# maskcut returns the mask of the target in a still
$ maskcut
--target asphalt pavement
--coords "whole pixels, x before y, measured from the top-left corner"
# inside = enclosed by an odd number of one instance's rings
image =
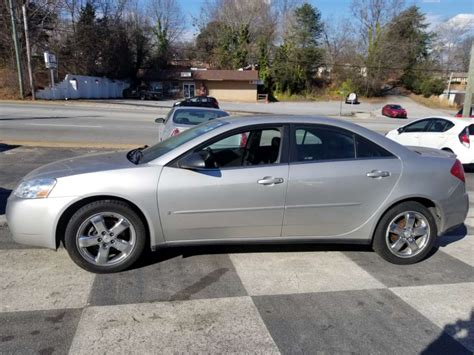
[[[170,353],[313,353],[330,354],[351,353],[406,354],[472,354],[474,349],[474,207],[472,203],[466,226],[439,238],[435,252],[426,260],[415,265],[403,266],[389,264],[366,247],[333,245],[201,247],[165,249],[146,255],[134,269],[111,275],[95,275],[84,271],[71,262],[64,249],[54,251],[18,245],[13,243],[7,225],[0,223],[0,354],[21,353],[60,354],[121,353],[125,354]],[[98,151],[94,149],[40,148],[2,145],[0,151],[0,216],[7,196],[25,173],[38,166],[55,160]],[[467,175],[467,187],[474,202],[474,172]]]

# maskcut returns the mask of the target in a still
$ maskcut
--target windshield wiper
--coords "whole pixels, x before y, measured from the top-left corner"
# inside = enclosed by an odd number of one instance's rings
[[[140,161],[143,157],[143,152],[141,152],[149,146],[147,145],[145,145],[145,146],[133,149],[127,153],[127,159],[133,163],[137,165],[138,165]]]

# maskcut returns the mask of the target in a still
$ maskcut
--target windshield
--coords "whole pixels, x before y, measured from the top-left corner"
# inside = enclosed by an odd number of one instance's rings
[[[220,117],[229,116],[227,112],[219,110],[193,109],[182,109],[176,110],[174,115],[173,122],[177,124],[192,125],[197,125],[207,121],[215,119]]]
[[[211,131],[228,123],[224,121],[209,121],[204,123],[185,131],[178,135],[169,138],[157,144],[147,148],[142,151],[143,155],[141,159],[140,158],[140,163],[147,163],[157,158],[182,145],[201,135]]]
[[[403,108],[399,105],[391,105],[392,110],[393,109],[398,109],[396,110],[401,109]]]

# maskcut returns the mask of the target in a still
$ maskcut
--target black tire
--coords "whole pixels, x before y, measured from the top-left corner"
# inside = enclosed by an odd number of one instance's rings
[[[64,238],[64,244],[67,251],[73,261],[82,268],[88,271],[96,273],[112,273],[122,271],[128,268],[134,264],[143,252],[146,242],[146,229],[144,224],[140,217],[133,211],[127,203],[115,200],[99,200],[88,204],[77,210],[73,215],[67,225]],[[129,224],[128,231],[117,233],[126,237],[128,232],[129,239],[128,241],[131,249],[128,254],[123,253],[123,259],[109,265],[99,265],[88,259],[89,249],[80,248],[78,244],[78,233],[82,226],[86,226],[89,219],[102,213],[123,216]],[[108,244],[109,249],[112,254],[111,263],[114,253],[120,256],[120,250],[113,248],[121,243],[114,244],[118,238],[118,235],[107,243],[105,243],[88,247],[100,251],[101,245]],[[97,234],[97,229],[92,226],[88,229]],[[94,234],[94,239],[96,236],[99,240],[100,235]],[[133,244],[132,241],[132,230],[133,232]],[[93,256],[93,249],[90,254]],[[108,234],[106,237],[111,238]],[[106,253],[110,257],[109,252]]]
[[[391,263],[403,265],[414,264],[424,259],[432,250],[436,240],[438,231],[435,219],[429,209],[417,202],[413,201],[407,201],[399,204],[393,207],[384,214],[379,223],[374,234],[373,243],[373,249],[383,258]],[[429,227],[429,233],[426,233],[427,236],[420,251],[412,256],[399,257],[396,251],[392,252],[388,245],[387,238],[396,238],[396,236],[389,236],[388,229],[393,220],[405,212],[414,212],[424,217]],[[405,250],[404,248],[408,248],[408,242],[406,245],[401,251]]]

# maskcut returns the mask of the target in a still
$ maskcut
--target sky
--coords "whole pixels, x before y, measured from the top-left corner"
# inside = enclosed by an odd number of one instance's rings
[[[474,14],[474,0],[405,0],[406,6],[414,4],[418,6],[426,15],[426,19],[432,29],[438,24],[441,23],[458,14]],[[319,9],[324,20],[327,20],[350,17],[351,13],[350,6],[353,0],[308,0],[312,5]],[[183,10],[187,15],[187,22],[188,26],[187,37],[192,37],[194,30],[192,27],[192,17],[199,17],[200,9],[206,0],[178,0]]]

